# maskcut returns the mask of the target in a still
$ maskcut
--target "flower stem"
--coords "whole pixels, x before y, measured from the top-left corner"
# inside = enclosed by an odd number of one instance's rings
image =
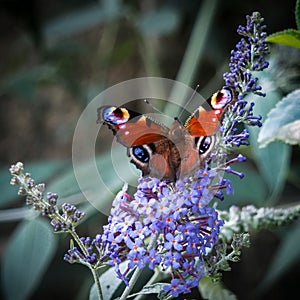
[[[139,277],[142,272],[142,269],[137,268],[131,278],[128,285],[125,289],[123,293],[119,299],[120,300],[125,300],[131,291],[137,281]]]
[[[72,230],[72,229],[67,231],[69,232],[69,233],[75,241],[80,248],[80,249],[83,253],[85,255],[89,254],[87,252],[87,251],[79,237],[74,229]]]
[[[125,289],[119,300],[125,300],[131,291],[137,281],[139,277],[142,272],[142,269],[137,268],[131,278],[128,285]],[[158,233],[157,233],[152,236],[148,246],[147,249],[148,250],[153,249],[155,246],[157,241]]]
[[[99,279],[96,269],[95,269],[91,266],[89,266],[90,269],[92,273],[95,284],[96,284],[97,292],[99,300],[102,300],[103,298],[102,290]]]

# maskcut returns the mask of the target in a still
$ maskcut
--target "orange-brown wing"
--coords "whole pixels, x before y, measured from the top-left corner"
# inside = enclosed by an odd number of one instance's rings
[[[201,107],[186,121],[185,125],[186,129],[187,129],[191,136],[207,136],[212,135],[216,132],[219,127],[219,113],[214,110],[206,110]]]
[[[118,142],[122,144],[127,147],[137,146],[145,144],[150,144],[165,139],[168,133],[168,128],[157,123],[145,116],[132,111],[130,111],[125,108],[119,108],[107,106],[103,106],[98,109],[98,118],[97,123],[103,123],[107,125],[113,131],[117,138]]]
[[[190,118],[186,121],[185,126],[191,136],[207,136],[214,135],[220,126],[220,122],[222,121],[222,117],[227,107],[232,104],[235,99],[234,94],[232,90],[228,88],[225,88],[215,93],[207,100],[208,106],[207,110],[202,107],[199,107]]]

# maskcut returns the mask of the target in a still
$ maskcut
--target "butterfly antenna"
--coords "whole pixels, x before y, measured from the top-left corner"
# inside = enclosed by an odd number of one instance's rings
[[[151,108],[157,112],[161,114],[163,114],[163,112],[159,110],[159,109],[154,106],[153,105],[148,99],[144,99],[144,102],[149,105],[150,105]]]
[[[179,118],[183,113],[189,105],[193,99],[198,90],[200,86],[198,83],[193,91],[192,95],[190,97],[183,108],[182,109],[177,118]]]

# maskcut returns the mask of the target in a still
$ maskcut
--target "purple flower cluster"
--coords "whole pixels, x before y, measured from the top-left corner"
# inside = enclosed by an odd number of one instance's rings
[[[104,232],[101,239],[105,245],[105,253],[110,257],[109,263],[114,266],[118,277],[122,279],[128,284],[128,273],[133,267],[142,268],[147,266],[152,269],[159,265],[163,270],[169,269],[173,279],[170,285],[166,285],[165,291],[171,291],[172,295],[176,296],[180,293],[188,293],[192,287],[197,286],[203,274],[201,262],[201,257],[207,254],[216,242],[218,238],[219,231],[223,221],[219,219],[215,209],[206,205],[215,197],[222,198],[221,188],[231,192],[230,181],[225,181],[219,177],[219,173],[215,170],[210,170],[206,168],[199,171],[192,177],[172,183],[153,178],[140,178],[137,191],[132,198],[126,191],[126,186],[115,198],[108,225],[104,226]],[[128,260],[127,268],[122,273],[119,266],[124,260]]]
[[[246,127],[241,131],[237,125],[242,123],[251,126],[262,126],[261,121],[262,117],[253,115],[253,111],[254,103],[249,103],[243,99],[247,94],[252,93],[256,94],[260,96],[265,96],[258,82],[258,78],[254,77],[252,71],[261,71],[268,67],[268,63],[265,58],[269,53],[268,47],[265,41],[267,35],[265,31],[266,27],[263,23],[263,19],[258,12],[254,12],[251,16],[246,16],[246,26],[240,25],[237,30],[238,34],[243,36],[236,46],[236,49],[231,51],[231,55],[229,67],[230,71],[224,74],[225,85],[234,89],[237,95],[237,100],[233,106],[226,112],[221,129],[222,133],[222,137],[217,144],[217,148],[222,149],[218,152],[225,152],[225,157],[228,150],[232,147],[238,147],[242,145],[249,145],[249,133]]]
[[[64,259],[70,263],[81,263],[85,264],[94,265],[98,262],[99,262],[99,253],[95,252],[94,246],[97,240],[97,238],[93,240],[89,237],[82,237],[81,236],[80,241],[83,246],[83,249],[78,250],[78,247],[74,246],[65,254]]]
[[[253,77],[252,71],[261,71],[269,66],[265,58],[269,51],[265,40],[267,36],[266,31],[265,33],[266,26],[262,24],[263,20],[258,12],[254,12],[251,16],[246,16],[247,22],[246,26],[240,25],[237,30],[238,34],[243,36],[236,46],[236,49],[231,51],[231,56],[229,65],[230,71],[223,75],[226,86],[235,88],[239,94],[243,96],[247,93],[252,92],[259,95],[265,95],[261,91],[261,87],[258,83],[258,78]]]
[[[52,217],[51,224],[54,228],[55,232],[72,230],[72,228],[76,227],[80,222],[84,216],[85,214],[79,210],[76,206],[68,203],[64,203],[62,206],[62,214],[59,215],[59,217]],[[51,195],[49,200],[49,192],[48,194],[48,202],[51,203]],[[56,208],[57,207],[52,205],[52,207]]]
[[[31,173],[23,173],[24,169],[23,164],[19,162],[11,166],[10,171],[13,176],[11,183],[13,185],[20,185],[19,191],[19,195],[23,195],[26,196],[26,204],[33,206],[34,210],[41,212],[42,215],[46,216],[51,220],[51,224],[56,232],[63,231],[73,230],[81,221],[85,214],[79,210],[76,206],[66,203],[62,204],[62,212],[61,214],[57,206],[58,195],[51,192],[47,193],[46,199],[44,199],[45,189],[45,184],[35,184],[35,181],[31,177]]]
[[[238,147],[242,145],[249,145],[249,133],[247,128],[239,129],[237,125],[241,123],[250,126],[256,126],[261,127],[262,125],[261,121],[262,117],[261,115],[254,115],[253,112],[254,103],[249,103],[242,99],[237,101],[227,112],[223,124],[221,128],[221,135],[223,138],[218,142],[224,146],[222,148],[220,144],[219,150],[225,150],[225,156],[228,150],[233,147]]]

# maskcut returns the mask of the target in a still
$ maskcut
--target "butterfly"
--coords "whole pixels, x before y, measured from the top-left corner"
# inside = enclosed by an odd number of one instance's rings
[[[105,106],[100,107],[97,111],[98,115],[97,123],[104,124],[108,126],[116,137],[118,142],[126,147],[128,156],[131,157],[131,161],[136,167],[142,171],[142,176],[149,176],[175,182],[177,180],[185,177],[191,175],[193,171],[200,168],[209,157],[215,144],[215,135],[221,125],[225,111],[237,100],[234,91],[230,88],[224,88],[215,93],[205,101],[209,104],[207,109],[201,106],[188,118],[184,125],[175,117],[173,123],[169,128],[157,122],[148,116],[135,112],[123,107]]]

